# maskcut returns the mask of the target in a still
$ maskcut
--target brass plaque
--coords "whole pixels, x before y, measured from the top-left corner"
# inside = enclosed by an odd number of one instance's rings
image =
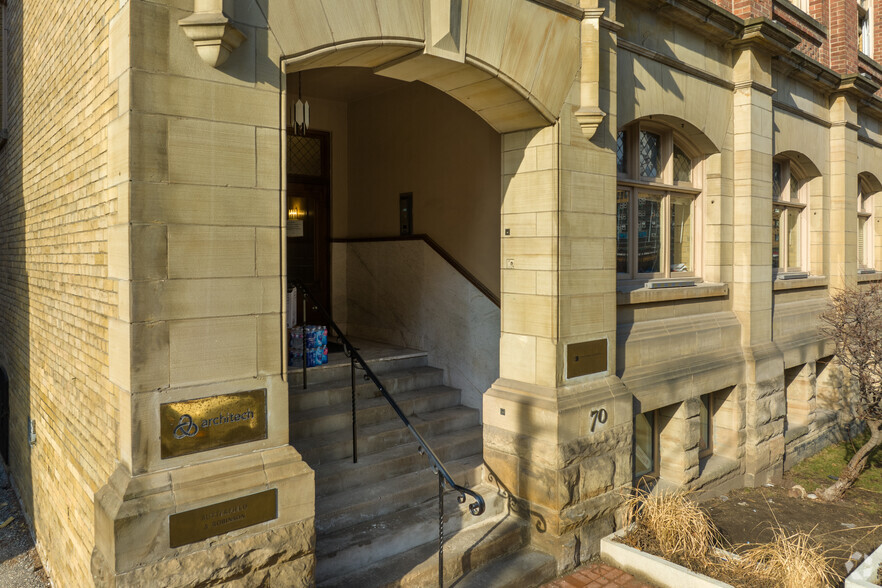
[[[572,378],[602,372],[607,370],[607,339],[601,339],[592,341],[576,343],[567,345],[567,361],[566,378]]]
[[[245,392],[215,396],[160,405],[161,449],[161,458],[165,459],[267,438],[266,388]]]
[[[176,514],[169,515],[169,546],[174,548],[271,520],[277,518],[277,488]]]

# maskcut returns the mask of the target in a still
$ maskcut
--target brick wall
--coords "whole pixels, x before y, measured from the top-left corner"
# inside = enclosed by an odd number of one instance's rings
[[[89,565],[93,542],[93,494],[110,476],[117,452],[118,406],[116,394],[108,379],[107,320],[116,313],[117,293],[107,275],[106,225],[117,204],[113,194],[106,189],[106,122],[117,107],[115,88],[108,86],[108,23],[120,4],[115,0],[8,0],[7,12],[9,27],[8,81],[9,141],[0,153],[0,364],[9,373],[11,402],[10,467],[34,525],[41,553],[57,587],[91,584]],[[27,415],[36,421],[37,440],[32,447],[27,442]]]
[[[830,67],[839,73],[843,74],[856,73],[858,69],[858,16],[856,0],[831,0],[829,4],[830,18],[828,26],[830,41]]]
[[[797,49],[809,57],[823,64],[827,64],[829,60],[829,46],[827,42],[827,37],[822,28],[817,27],[819,23],[813,23],[797,10],[791,8],[792,5],[786,2],[778,2],[773,7],[774,19],[798,35],[801,39]]]

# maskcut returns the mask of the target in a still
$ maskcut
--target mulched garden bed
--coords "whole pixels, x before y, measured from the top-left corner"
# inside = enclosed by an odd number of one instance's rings
[[[725,539],[733,545],[771,541],[773,528],[779,526],[787,533],[808,532],[822,547],[832,562],[832,567],[842,580],[848,573],[846,565],[851,555],[858,551],[867,556],[882,544],[882,494],[861,488],[853,488],[847,492],[843,500],[837,503],[826,503],[806,498],[795,498],[788,495],[788,490],[795,482],[788,474],[782,486],[739,489],[702,504]]]

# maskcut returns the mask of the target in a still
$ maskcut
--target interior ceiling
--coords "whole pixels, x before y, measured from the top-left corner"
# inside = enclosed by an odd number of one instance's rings
[[[333,67],[329,68],[311,69],[302,72],[302,91],[304,96],[319,98],[343,102],[354,102],[391,91],[406,86],[407,82],[373,74],[371,69],[355,67]],[[288,94],[296,97],[298,89],[298,73],[289,74],[288,83]]]

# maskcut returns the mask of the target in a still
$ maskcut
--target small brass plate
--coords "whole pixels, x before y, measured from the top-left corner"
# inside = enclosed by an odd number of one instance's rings
[[[174,548],[271,520],[277,518],[277,488],[176,514],[169,515],[169,546]]]
[[[572,378],[602,372],[607,370],[607,339],[601,339],[592,341],[576,343],[567,345],[567,359],[566,378]]]
[[[160,405],[161,449],[161,458],[165,459],[267,438],[266,388],[252,391],[203,398]]]

